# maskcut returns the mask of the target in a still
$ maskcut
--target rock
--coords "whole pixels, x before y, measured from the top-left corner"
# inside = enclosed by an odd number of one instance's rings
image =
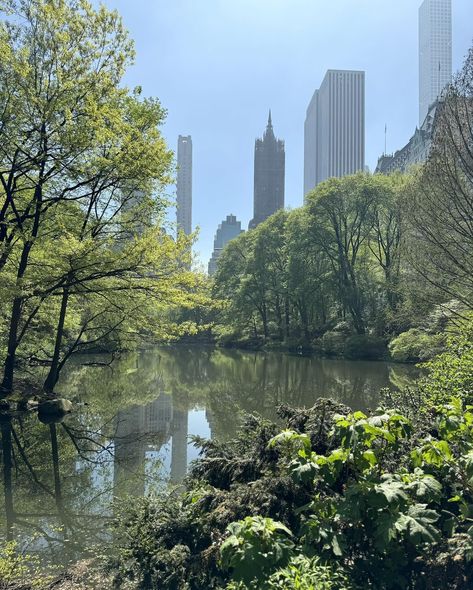
[[[40,403],[38,407],[39,413],[45,415],[63,415],[71,412],[73,408],[72,402],[66,399],[59,398],[57,399],[47,400]]]
[[[38,418],[40,422],[47,425],[52,424],[58,424],[64,421],[67,415],[67,414],[64,413],[60,414],[46,414],[38,413]],[[1,590],[1,586],[0,589]]]
[[[16,410],[16,403],[9,401],[5,399],[1,399],[0,402],[0,412],[5,413],[9,413],[15,410]]]

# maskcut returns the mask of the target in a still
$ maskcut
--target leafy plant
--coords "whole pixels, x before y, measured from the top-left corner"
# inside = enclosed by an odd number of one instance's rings
[[[294,546],[291,539],[292,533],[285,525],[272,519],[259,516],[245,518],[243,521],[232,523],[228,528],[229,536],[221,546],[221,561],[223,569],[231,572],[232,577],[237,581],[241,581],[248,584],[257,578],[261,579],[277,566],[284,566],[288,561]]]

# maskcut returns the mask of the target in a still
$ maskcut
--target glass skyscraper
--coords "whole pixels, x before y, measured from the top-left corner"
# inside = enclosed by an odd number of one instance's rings
[[[419,10],[419,127],[423,124],[430,107],[441,94],[445,87],[450,83],[452,76],[452,5],[451,0],[424,0]]]
[[[178,231],[182,231],[187,235],[192,234],[192,141],[191,136],[183,136],[179,135],[178,141],[177,160],[178,165],[177,176],[177,227]]]
[[[363,170],[365,166],[365,75],[364,71],[339,70],[328,70],[320,87],[315,92],[307,109],[304,132],[304,196],[321,182],[331,177],[341,177]]]

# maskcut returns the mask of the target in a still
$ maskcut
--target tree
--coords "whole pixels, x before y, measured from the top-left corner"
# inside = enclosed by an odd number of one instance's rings
[[[467,309],[473,309],[473,96],[473,49],[471,49],[460,73],[456,76],[438,105],[435,119],[433,144],[428,162],[417,174],[416,182],[408,197],[410,228],[410,258],[418,274],[434,287],[433,294],[436,299],[459,299]]]
[[[311,239],[310,226],[311,221],[306,208],[302,208],[291,212],[287,223],[288,291],[299,319],[297,323],[300,327],[305,343],[309,344],[316,333],[322,333],[329,320],[331,296],[334,291],[330,264],[322,248],[318,247]]]
[[[369,238],[369,248],[374,258],[384,274],[385,291],[390,311],[394,314],[400,301],[401,264],[403,255],[404,226],[405,222],[402,207],[403,197],[409,182],[410,178],[399,174],[388,176],[380,175],[372,178],[378,188],[378,196],[374,213],[372,232]]]
[[[0,4],[5,17],[0,27],[0,268],[9,279],[9,294],[2,294],[2,311],[8,309],[7,347],[1,389],[4,395],[11,391],[18,347],[45,301],[60,292],[66,309],[70,291],[78,285],[77,269],[70,268],[51,277],[40,273],[31,264],[45,240],[56,240],[64,235],[63,228],[53,221],[74,211],[82,219],[82,228],[74,233],[75,242],[102,251],[96,240],[104,241],[114,231],[117,249],[144,221],[143,209],[135,206],[137,195],[142,196],[149,222],[155,209],[162,210],[165,201],[151,199],[152,195],[168,182],[172,155],[167,149],[158,128],[165,114],[157,100],[140,100],[139,89],[133,92],[121,86],[122,75],[133,59],[133,47],[117,13],[108,11],[103,7],[95,11],[87,0],[11,0]],[[128,262],[122,271],[133,271]],[[102,272],[107,259],[101,260]]]
[[[375,222],[375,214],[378,196],[378,192],[375,180],[369,176],[361,173],[356,175],[338,179],[333,178],[326,181],[308,196],[308,208],[311,219],[311,235],[314,244],[324,252],[330,262],[337,284],[339,294],[343,307],[350,315],[357,334],[364,334],[366,330],[366,320],[364,312],[365,300],[363,285],[363,264],[366,260],[366,247]]]
[[[224,322],[234,326],[240,332],[246,329],[258,339],[259,333],[258,324],[261,324],[264,338],[268,336],[267,288],[264,280],[260,274],[260,267],[254,262],[255,242],[255,232],[248,232],[237,237],[226,246],[219,259],[218,268],[214,280],[213,297],[223,302],[224,307],[222,315]]]

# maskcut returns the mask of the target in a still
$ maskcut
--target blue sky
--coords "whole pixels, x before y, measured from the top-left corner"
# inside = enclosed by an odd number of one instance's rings
[[[130,86],[141,85],[145,95],[158,97],[169,112],[163,132],[171,148],[176,149],[178,134],[193,135],[193,224],[201,228],[196,250],[205,268],[212,251],[214,234],[218,225],[231,212],[247,227],[253,208],[253,141],[264,131],[269,107],[272,111],[275,134],[286,141],[286,205],[293,208],[301,205],[303,198],[303,127],[306,107],[314,91],[320,84],[327,69],[361,69],[366,71],[366,161],[372,170],[384,148],[384,126],[388,126],[388,152],[402,147],[413,133],[418,119],[418,10],[421,0],[105,0],[104,4],[119,11],[136,44],[136,64],[128,73],[126,81]],[[460,68],[467,50],[473,43],[473,0],[453,0],[453,69]]]

